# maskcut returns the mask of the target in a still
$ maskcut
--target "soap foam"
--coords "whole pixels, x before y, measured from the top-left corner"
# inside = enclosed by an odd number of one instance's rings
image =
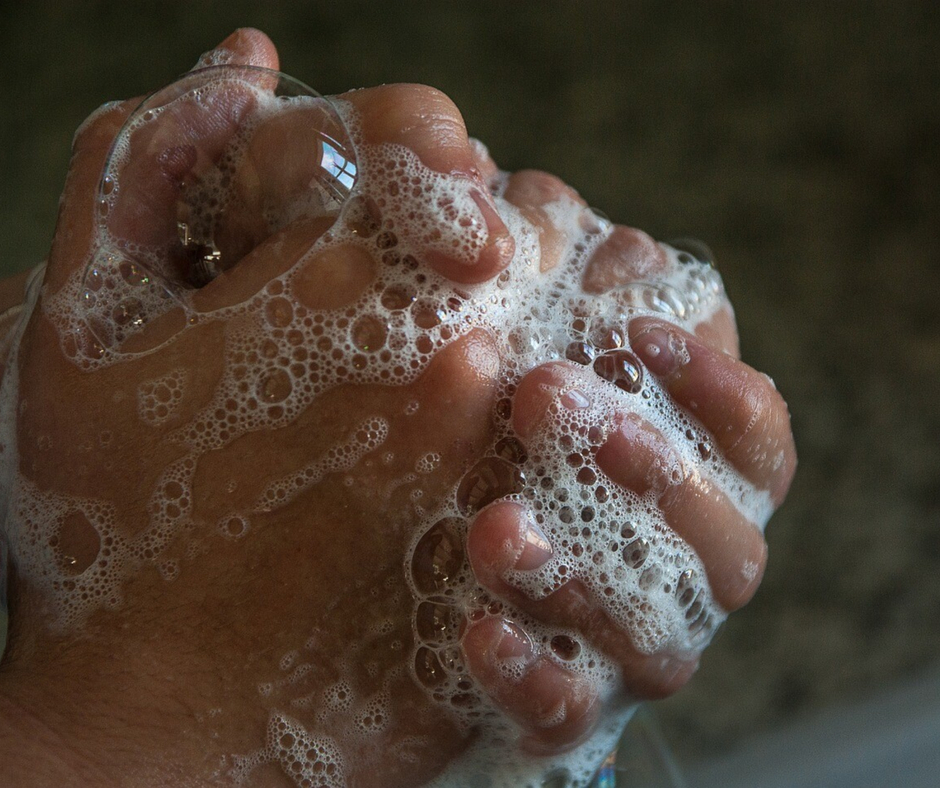
[[[59,330],[63,351],[79,368],[94,371],[134,357],[122,345],[156,320],[179,311],[181,327],[221,321],[229,323],[222,376],[211,401],[172,435],[187,454],[166,468],[149,494],[149,524],[130,539],[107,502],[89,501],[40,490],[6,460],[11,502],[8,539],[19,571],[49,596],[61,627],[78,627],[92,610],[120,606],[123,580],[148,563],[157,566],[169,582],[182,570],[165,548],[192,527],[193,479],[201,457],[247,433],[287,426],[340,383],[406,385],[418,379],[436,354],[475,328],[484,328],[498,345],[500,364],[494,441],[450,498],[420,515],[403,567],[411,593],[413,641],[402,656],[415,684],[465,728],[479,731],[472,748],[431,784],[437,788],[538,788],[544,784],[582,788],[613,746],[634,706],[623,694],[617,666],[576,632],[542,624],[478,587],[463,552],[469,520],[486,501],[501,496],[527,505],[553,545],[554,556],[538,570],[512,572],[508,579],[533,599],[543,598],[575,577],[644,654],[690,655],[702,650],[726,615],[712,597],[703,565],[689,545],[669,528],[654,498],[625,491],[606,477],[593,458],[616,414],[629,410],[654,426],[675,447],[682,466],[704,472],[750,520],[763,527],[771,503],[711,448],[710,437],[629,354],[624,332],[631,318],[649,314],[691,331],[727,305],[720,277],[708,262],[663,244],[666,267],[653,278],[599,295],[583,293],[580,279],[586,264],[612,231],[612,224],[564,196],[545,208],[567,239],[559,266],[542,275],[538,232],[503,196],[507,176],[502,176],[492,197],[517,246],[514,260],[505,272],[483,285],[455,285],[417,262],[426,248],[471,262],[487,242],[486,225],[470,178],[431,171],[407,147],[364,144],[357,116],[349,103],[336,103],[355,150],[357,185],[332,228],[297,263],[244,302],[208,312],[196,310],[191,291],[175,283],[157,251],[112,235],[107,220],[122,190],[121,167],[133,154],[134,129],[156,122],[160,113],[142,113],[122,135],[103,183],[99,240],[91,265],[42,301],[43,312]],[[562,757],[529,757],[515,749],[519,731],[471,678],[459,646],[459,622],[506,615],[529,633],[538,652],[588,678],[610,709],[590,739]],[[254,754],[234,757],[231,779],[247,786],[258,765],[276,761],[298,786],[344,786],[347,762],[335,721],[345,719],[344,735],[371,738],[395,723],[387,691],[364,696],[351,673],[314,696],[294,695],[289,709],[272,706],[266,741]],[[216,526],[225,539],[250,539],[252,515],[275,511],[331,473],[348,471],[368,455],[380,455],[391,426],[382,417],[366,415],[352,432],[307,465],[270,482],[250,510],[229,513]],[[511,428],[512,395],[521,377],[539,364],[567,358],[604,374],[570,376],[588,404],[575,410],[554,403],[540,432],[523,447]],[[375,279],[353,304],[336,309],[312,309],[297,298],[295,284],[310,257],[338,247],[360,249],[379,262]],[[80,512],[97,531],[102,547],[97,559],[77,577],[64,572],[49,539],[72,512]],[[177,414],[189,380],[181,369],[138,385],[138,412],[143,423],[158,426]],[[258,700],[283,698],[306,674],[301,653],[291,650],[281,662],[284,675],[262,685]],[[429,538],[449,540],[457,563],[444,584],[421,574]],[[233,171],[255,128],[285,107],[255,88],[259,120],[246,124],[225,160]],[[7,459],[15,454],[16,374],[8,372],[3,385],[3,421]],[[415,477],[432,471],[443,458],[425,452],[414,467]],[[215,184],[216,205],[226,204],[222,180]],[[511,678],[520,667],[508,660],[501,668]],[[284,216],[268,216],[272,232],[285,222]],[[212,228],[211,210],[193,223]]]

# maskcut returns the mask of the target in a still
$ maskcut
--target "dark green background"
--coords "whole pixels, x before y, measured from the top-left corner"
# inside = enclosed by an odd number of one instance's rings
[[[661,707],[671,744],[684,759],[697,758],[826,706],[870,693],[940,660],[940,214],[940,56],[940,14],[933,3],[790,2],[708,3],[520,2],[407,3],[297,2],[42,2],[0,3],[0,239],[0,265],[9,272],[37,263],[48,249],[73,129],[100,103],[145,92],[170,81],[236,26],[253,25],[268,31],[281,50],[283,69],[325,93],[391,81],[424,81],[449,92],[503,168],[540,167],[560,174],[615,220],[644,228],[658,237],[699,236],[713,247],[739,315],[745,359],[771,374],[790,403],[802,463],[789,502],[770,524],[770,568],[759,596],[721,632],[691,686]]]

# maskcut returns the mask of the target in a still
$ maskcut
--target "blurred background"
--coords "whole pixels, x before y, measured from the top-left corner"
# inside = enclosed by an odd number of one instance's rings
[[[697,236],[712,246],[736,308],[745,360],[772,376],[790,404],[801,462],[790,498],[769,526],[770,562],[764,584],[753,602],[722,629],[690,686],[655,711],[674,753],[691,771],[799,726],[918,682],[940,665],[940,56],[940,6],[931,2],[508,2],[185,2],[0,1],[0,91],[0,267],[5,275],[42,261],[51,238],[73,130],[101,102],[145,93],[171,81],[238,25],[266,30],[280,49],[283,70],[325,93],[393,81],[421,81],[445,90],[463,111],[470,133],[484,140],[503,169],[540,168],[557,173],[616,221],[637,226],[662,239]]]

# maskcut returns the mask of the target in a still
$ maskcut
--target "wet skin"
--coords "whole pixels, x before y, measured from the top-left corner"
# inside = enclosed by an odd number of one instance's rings
[[[366,745],[349,738],[347,779],[354,786],[420,786],[464,750],[473,737],[416,685],[405,663],[411,641],[410,593],[401,567],[415,519],[408,484],[378,495],[411,470],[430,451],[445,459],[419,481],[426,502],[442,498],[490,442],[498,360],[494,338],[477,329],[440,352],[417,381],[404,387],[342,385],[327,392],[286,428],[250,432],[200,458],[194,481],[194,520],[206,528],[202,549],[189,556],[182,541],[171,542],[164,557],[179,561],[180,576],[170,584],[150,565],[121,583],[122,606],[93,613],[78,631],[54,629],[52,601],[12,574],[10,650],[0,670],[0,757],[24,785],[213,785],[226,757],[256,750],[264,740],[269,711],[288,691],[278,687],[263,701],[256,687],[283,674],[278,662],[316,634],[316,647],[302,652],[311,669],[290,688],[290,696],[317,696],[350,671],[364,694],[387,690],[393,724]],[[217,321],[189,328],[158,351],[88,373],[65,358],[56,328],[37,308],[19,347],[19,472],[41,490],[114,502],[119,522],[140,528],[147,520],[147,495],[164,469],[187,453],[173,433],[209,402],[218,382],[227,332],[238,327]],[[674,398],[710,432],[716,446],[748,480],[782,503],[796,464],[786,406],[768,379],[737,359],[737,336],[729,307],[692,335],[649,317],[628,326],[631,347]],[[519,503],[498,501],[481,511],[471,526],[466,550],[480,585],[541,620],[573,628],[620,664],[625,687],[636,698],[657,698],[677,690],[693,673],[696,658],[641,654],[574,580],[544,600],[531,600],[507,580],[507,570],[535,566],[552,547],[526,534],[531,515]],[[599,713],[599,699],[584,678],[537,653],[516,622],[494,617],[463,625],[462,645],[467,665],[495,702],[521,726],[523,747],[535,752],[562,751],[585,738]],[[729,612],[745,604],[757,588],[767,555],[763,537],[695,468],[684,468],[680,484],[663,484],[659,502],[670,525],[698,552],[717,600]],[[393,85],[345,94],[360,114],[367,141],[404,143],[430,168],[475,178],[484,196],[497,167],[468,141],[462,118],[447,97],[423,86]],[[78,134],[42,296],[54,295],[88,259],[96,186],[113,138],[136,102],[130,101],[99,115]],[[305,465],[351,435],[369,415],[384,416],[391,428],[382,452],[394,455],[391,464],[369,455],[343,474],[331,474],[287,505],[253,520],[249,539],[227,540],[213,524],[235,504],[257,500],[269,479]],[[243,300],[295,261],[324,228],[312,225],[285,229],[279,247],[263,241],[197,294],[202,311]],[[656,484],[655,471],[674,450],[656,431],[624,411],[596,458],[613,482],[641,493]],[[639,231],[618,227],[584,272],[584,289],[599,293],[647,275],[660,264],[654,244]],[[513,425],[523,441],[541,426],[546,409],[569,395],[592,370],[561,362],[537,368],[522,380],[513,403]],[[512,175],[505,196],[540,230],[543,272],[558,264],[559,231],[543,207],[563,194],[580,201],[572,189],[545,173],[526,171]],[[379,263],[351,250],[319,261],[319,276],[299,280],[297,298],[311,305],[353,303]],[[471,266],[434,253],[421,261],[456,282],[486,282],[510,263],[512,241],[497,215],[485,212],[491,240]],[[157,426],[142,423],[137,412],[137,386],[181,368],[189,374],[187,398],[173,418]],[[274,46],[258,31],[239,31],[220,45],[232,61],[278,68]],[[59,534],[59,552],[79,562],[100,550],[94,530],[79,523]],[[528,660],[522,679],[507,680],[495,665],[507,650]],[[251,785],[290,785],[275,764],[255,771]],[[680,366],[669,360],[670,338],[683,340],[690,359]],[[22,279],[0,287],[6,307],[22,295]],[[544,713],[564,702],[568,710],[561,721],[545,726]],[[156,320],[144,340],[156,346],[169,327]],[[151,194],[154,215],[167,208],[168,200]],[[412,402],[421,403],[417,415],[405,415]],[[407,748],[408,760],[389,754]]]

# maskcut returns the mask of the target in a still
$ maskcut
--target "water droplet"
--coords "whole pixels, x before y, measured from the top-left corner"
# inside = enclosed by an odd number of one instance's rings
[[[642,388],[643,376],[641,364],[633,354],[625,350],[617,350],[598,357],[594,362],[593,369],[600,377],[613,383],[619,388],[631,394],[637,394]]]
[[[280,402],[286,399],[291,393],[293,387],[291,379],[288,373],[281,369],[276,369],[271,371],[260,379],[258,390],[260,398],[265,402],[272,403]]]
[[[495,457],[486,457],[479,461],[463,477],[457,491],[457,504],[464,513],[476,512],[495,500],[508,495],[521,492],[525,483],[525,477],[519,468],[503,459]]]
[[[446,593],[454,584],[463,569],[465,559],[463,545],[463,521],[456,518],[446,518],[439,521],[422,536],[415,548],[412,558],[412,576],[418,591],[426,595]]]
[[[375,352],[384,346],[387,337],[388,327],[386,323],[374,315],[364,315],[356,321],[351,330],[351,337],[354,345],[361,350],[368,352]]]

